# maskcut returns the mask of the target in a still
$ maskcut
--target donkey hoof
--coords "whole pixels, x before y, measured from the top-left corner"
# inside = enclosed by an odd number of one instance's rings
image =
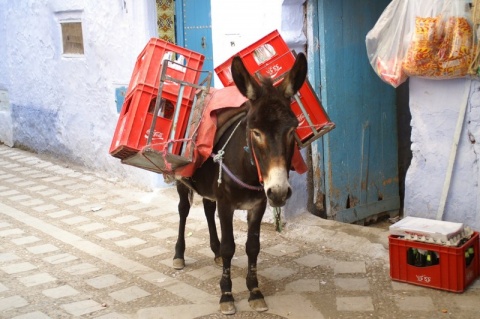
[[[223,261],[222,257],[215,257],[214,260],[215,264],[220,267],[224,266],[223,265]]]
[[[236,313],[236,309],[234,303],[234,301],[227,301],[225,302],[221,302],[220,305],[220,310],[222,314],[227,315],[232,315]]]
[[[173,260],[173,268],[177,270],[180,270],[184,268],[185,266],[185,260],[180,258],[176,258],[174,259]]]
[[[268,310],[268,307],[264,299],[262,297],[261,299],[257,299],[251,300],[249,302],[250,307],[254,310],[258,312],[263,312]]]

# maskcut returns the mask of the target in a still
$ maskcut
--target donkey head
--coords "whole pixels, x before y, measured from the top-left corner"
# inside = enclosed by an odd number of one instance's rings
[[[261,77],[257,80],[248,73],[241,59],[237,57],[233,58],[231,70],[234,82],[241,93],[249,99],[250,106],[247,117],[247,140],[259,173],[259,177],[264,183],[264,189],[270,205],[274,207],[280,207],[285,205],[286,201],[292,194],[292,190],[288,180],[295,143],[294,133],[299,122],[290,107],[291,99],[304,83],[307,71],[307,62],[304,54],[300,53],[297,57],[294,66],[287,72],[278,86],[274,86],[271,79]]]

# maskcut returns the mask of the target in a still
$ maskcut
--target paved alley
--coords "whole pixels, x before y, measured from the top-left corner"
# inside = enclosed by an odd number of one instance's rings
[[[173,188],[147,192],[102,177],[84,168],[63,164],[55,159],[0,145],[0,318],[31,319],[64,318],[96,318],[100,319],[147,318],[224,318],[219,312],[220,282],[221,269],[214,264],[208,241],[207,225],[197,198],[187,223],[186,267],[180,271],[171,268],[177,231],[177,195]],[[228,318],[349,318],[478,318],[480,311],[480,280],[475,281],[462,295],[390,281],[386,230],[321,220],[306,214],[287,223],[282,233],[277,233],[269,222],[263,224],[258,268],[260,285],[270,310],[262,314],[254,312],[248,306],[248,292],[245,284],[246,266],[245,244],[246,224],[241,217],[235,219],[236,254],[233,263],[232,275],[237,314]]]

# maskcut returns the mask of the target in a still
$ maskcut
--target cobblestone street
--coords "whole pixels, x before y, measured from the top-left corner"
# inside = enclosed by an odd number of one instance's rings
[[[207,225],[197,196],[187,223],[186,268],[180,271],[171,268],[177,231],[177,196],[173,187],[149,193],[105,178],[83,168],[62,164],[55,159],[0,145],[0,317],[21,319],[70,318],[76,317],[109,319],[118,318],[224,318],[219,312],[220,282],[221,269],[214,264],[209,245]],[[245,252],[246,224],[241,216],[235,219],[236,254],[233,263],[232,275],[237,314],[229,318],[390,318],[478,318],[480,311],[480,280],[475,281],[464,293],[458,294],[390,281],[386,229],[346,225],[305,214],[288,222],[282,233],[277,233],[269,222],[263,224],[258,268],[260,285],[269,307],[267,312],[258,314],[249,308],[245,279],[247,262]]]

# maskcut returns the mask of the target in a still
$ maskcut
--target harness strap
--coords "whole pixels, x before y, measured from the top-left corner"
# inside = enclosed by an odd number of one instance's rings
[[[263,186],[252,186],[247,184],[242,181],[231,172],[223,163],[223,157],[225,153],[224,149],[225,149],[230,140],[238,128],[242,121],[239,121],[231,133],[229,137],[223,146],[218,152],[218,154],[213,153],[210,155],[215,163],[219,163],[219,176],[217,181],[220,185],[222,182],[222,171],[225,171],[229,177],[233,179],[239,185],[250,190],[263,191]],[[258,171],[258,164],[257,169]]]
[[[225,152],[224,151],[225,148],[228,144],[230,140],[233,136],[235,132],[238,128],[241,123],[241,121],[239,121],[231,133],[227,140],[223,146],[216,155],[212,153],[214,162],[217,163],[217,162],[220,163],[219,166],[219,176],[217,181],[219,185],[220,184],[222,183],[222,175],[223,157]]]
[[[227,166],[223,164],[223,161],[220,161],[216,160],[217,155],[213,153],[212,152],[211,156],[214,160],[214,162],[219,162],[220,170],[222,170],[239,185],[247,189],[257,191],[263,191],[263,186],[254,186],[247,184],[242,181],[235,175],[229,170]],[[220,180],[220,176],[219,174],[219,178]],[[220,181],[219,184],[221,183]]]
[[[254,150],[252,140],[252,133],[250,133],[250,142],[251,154],[255,163],[255,164],[257,168],[257,172],[260,183],[264,184],[263,183],[263,176],[262,176],[259,164]]]

